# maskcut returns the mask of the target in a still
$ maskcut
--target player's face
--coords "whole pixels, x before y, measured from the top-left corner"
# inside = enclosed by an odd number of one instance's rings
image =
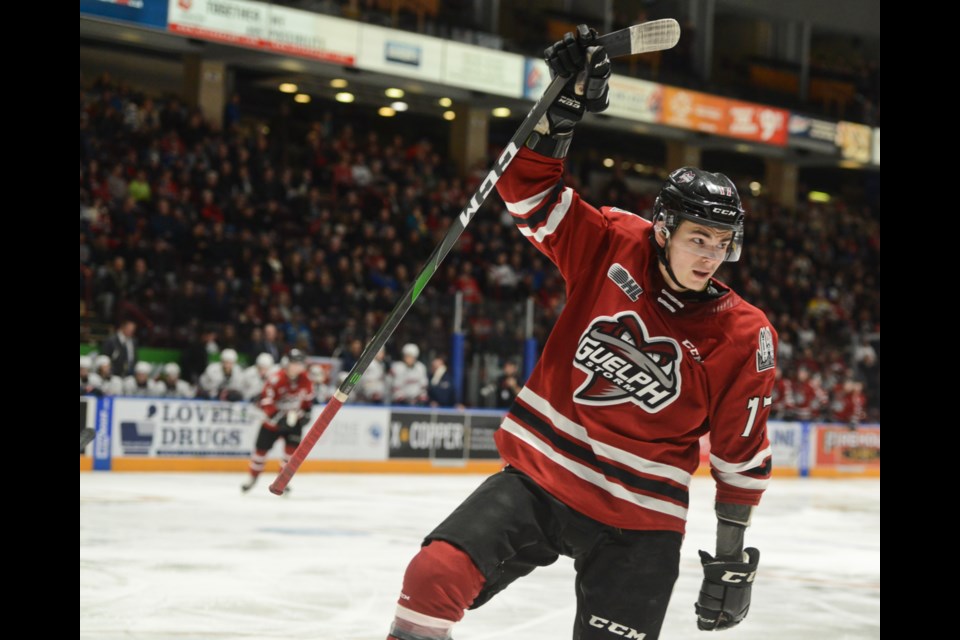
[[[305,365],[301,362],[290,362],[288,365],[288,374],[291,378],[295,378],[301,375],[305,370]]]
[[[733,232],[694,223],[686,220],[681,222],[671,236],[667,250],[670,264],[677,279],[685,289],[698,291],[705,289],[711,278],[723,262],[728,247],[733,238]],[[667,282],[672,286],[676,283],[666,277]]]

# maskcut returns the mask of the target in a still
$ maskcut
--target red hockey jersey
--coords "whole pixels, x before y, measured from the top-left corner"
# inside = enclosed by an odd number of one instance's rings
[[[312,405],[314,394],[313,384],[305,372],[291,380],[285,369],[280,369],[271,376],[265,384],[260,397],[260,407],[268,417],[264,424],[272,428],[276,428],[276,421],[289,411],[300,411],[308,415]]]
[[[719,501],[755,505],[769,482],[772,457],[766,430],[775,376],[776,334],[764,314],[717,281],[713,284],[726,293],[712,298],[678,295],[667,286],[660,273],[650,223],[635,214],[609,207],[596,210],[563,184],[563,161],[545,157],[522,148],[498,184],[498,190],[523,234],[558,267],[566,282],[567,301],[535,369],[495,436],[503,460],[533,477],[545,490],[576,510],[606,524],[627,529],[684,531],[691,477],[698,464],[700,435],[710,432],[712,471]]]

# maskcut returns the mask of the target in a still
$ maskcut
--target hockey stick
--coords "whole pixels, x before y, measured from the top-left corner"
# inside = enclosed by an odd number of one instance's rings
[[[272,493],[282,495],[287,485],[347,399],[375,356],[390,337],[488,196],[540,119],[559,95],[568,79],[558,76],[551,81],[541,98],[536,102],[509,142],[489,173],[452,224],[446,235],[435,249],[412,285],[390,313],[381,327],[371,339],[350,371],[270,487]],[[670,18],[636,25],[598,38],[597,44],[604,46],[610,58],[669,49],[677,44],[680,34],[679,24]]]

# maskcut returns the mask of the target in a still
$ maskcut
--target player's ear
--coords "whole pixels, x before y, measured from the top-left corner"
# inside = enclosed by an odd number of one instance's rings
[[[664,220],[658,220],[654,225],[654,233],[657,244],[661,247],[665,247],[669,232],[666,228]]]

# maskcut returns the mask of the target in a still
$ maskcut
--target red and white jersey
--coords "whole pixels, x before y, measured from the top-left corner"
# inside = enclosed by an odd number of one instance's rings
[[[650,223],[636,215],[614,208],[595,209],[562,183],[562,161],[545,157],[523,148],[497,185],[500,193],[523,234],[558,267],[566,282],[567,302],[531,376],[495,437],[503,460],[534,478],[543,488],[574,509],[609,525],[628,529],[684,531],[691,477],[699,462],[699,437],[710,432],[712,474],[716,481],[718,502],[757,505],[771,475],[771,452],[766,430],[775,376],[777,336],[764,314],[717,281],[712,284],[723,295],[677,294],[668,287],[660,273]]]
[[[260,407],[268,417],[268,422],[273,423],[275,417],[290,411],[301,411],[305,414],[310,412],[314,394],[313,385],[306,372],[302,373],[294,379],[290,379],[285,368],[281,369],[272,374],[264,387],[260,397]]]

